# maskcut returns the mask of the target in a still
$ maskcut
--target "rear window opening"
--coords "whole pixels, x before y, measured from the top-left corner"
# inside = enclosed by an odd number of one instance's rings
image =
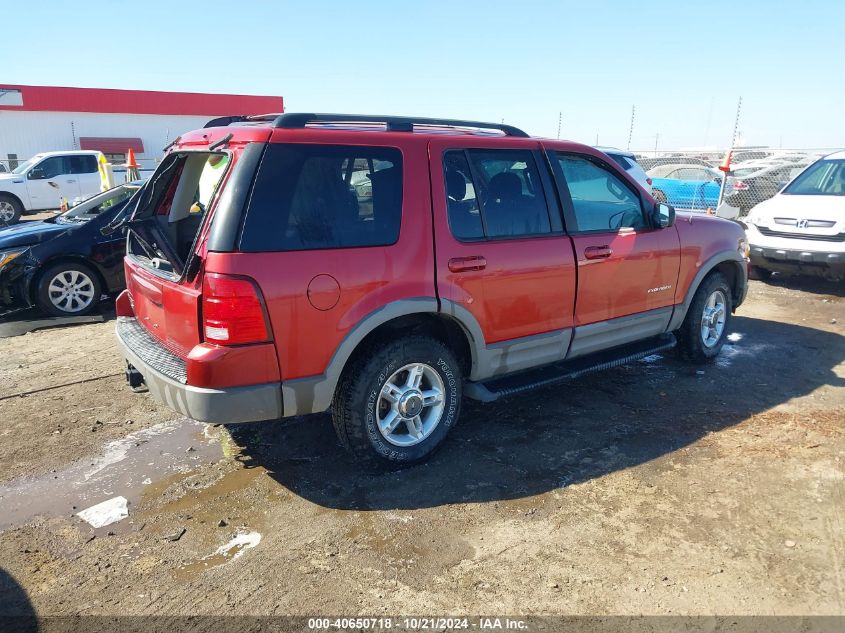
[[[193,252],[195,241],[222,181],[231,163],[231,154],[224,152],[175,152],[166,158],[146,186],[130,224],[127,253],[143,265],[177,278],[181,275]]]

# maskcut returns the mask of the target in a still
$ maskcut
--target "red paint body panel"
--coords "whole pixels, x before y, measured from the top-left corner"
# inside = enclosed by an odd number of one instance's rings
[[[283,111],[283,98],[279,96],[264,96],[109,89],[18,85],[2,84],[0,88],[21,91],[23,106],[0,106],[0,110],[19,111],[112,113],[163,115],[196,115],[223,116],[235,114],[242,115],[255,115]]]
[[[575,325],[582,325],[629,315],[644,311],[673,305],[679,266],[679,245],[677,232],[672,228],[658,230],[650,230],[578,235],[573,237],[578,263],[578,289],[575,313]],[[587,253],[590,248],[609,246],[610,254],[607,258],[588,259]]]
[[[572,326],[575,297],[576,272],[571,240],[565,235],[497,241],[461,242],[453,237],[449,227],[443,168],[443,154],[452,148],[540,149],[540,143],[534,139],[444,136],[433,138],[430,144],[431,172],[437,257],[438,295],[466,308],[480,324],[487,344],[568,328]],[[486,266],[479,270],[456,270],[455,260],[465,260],[469,258],[484,258]]]
[[[737,251],[739,240],[746,238],[744,232],[738,224],[725,219],[700,214],[678,213],[675,225],[681,243],[680,266],[676,302],[680,303],[698,271],[712,256],[722,251]]]
[[[265,253],[208,253],[205,270],[219,273],[244,275],[256,280],[265,298],[280,362],[282,379],[287,380],[323,373],[340,342],[363,318],[396,300],[435,296],[434,259],[430,238],[432,234],[430,193],[427,180],[417,177],[405,177],[403,192],[403,213],[398,242],[391,246]],[[275,130],[273,139],[287,142],[307,140],[325,143],[378,145],[396,147],[402,152],[405,174],[428,173],[426,144],[408,134],[387,134],[363,143],[360,134],[353,132],[297,131]],[[339,298],[332,309],[318,309],[308,298],[308,286],[319,274],[335,278],[340,289]]]
[[[280,380],[278,359],[275,345],[271,343],[230,347],[226,347],[203,343],[194,347],[187,356],[186,363],[188,384],[200,387],[224,388],[276,382]]]

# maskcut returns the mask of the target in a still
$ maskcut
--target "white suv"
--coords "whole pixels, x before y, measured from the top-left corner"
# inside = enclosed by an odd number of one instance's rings
[[[744,221],[749,242],[752,272],[762,279],[767,278],[774,272],[815,274],[832,280],[845,280],[845,152],[836,152],[810,165],[775,196],[755,206]]]
[[[97,151],[55,151],[40,153],[23,163],[9,173],[0,173],[0,226],[16,222],[24,212],[61,208],[62,197],[69,202],[81,197],[87,197],[100,191],[100,177],[98,167],[101,153]]]
[[[616,148],[595,146],[595,148],[603,152],[621,167],[648,192],[652,193],[652,180],[638,163],[634,154],[630,152],[621,150]]]

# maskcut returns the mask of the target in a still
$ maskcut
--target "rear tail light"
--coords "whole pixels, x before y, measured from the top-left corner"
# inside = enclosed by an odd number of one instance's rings
[[[733,189],[736,191],[742,191],[750,189],[748,184],[743,182],[744,181],[735,181],[733,184]]]
[[[264,342],[271,340],[270,330],[262,296],[254,281],[243,277],[233,277],[209,272],[203,279],[202,314],[204,336],[206,341],[222,345],[235,345]]]
[[[648,177],[646,180],[647,183],[650,187],[652,184],[652,178]]]

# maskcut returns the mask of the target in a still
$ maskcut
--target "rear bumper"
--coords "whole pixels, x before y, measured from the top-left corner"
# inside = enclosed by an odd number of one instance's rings
[[[238,423],[279,419],[283,413],[281,384],[273,383],[219,389],[205,388],[188,385],[179,371],[171,365],[165,367],[167,374],[152,365],[157,362],[156,357],[143,351],[139,344],[140,339],[136,319],[129,317],[119,317],[116,330],[117,339],[126,362],[141,374],[148,389],[155,399],[176,411],[196,420],[211,423]],[[167,353],[157,349],[157,357]]]

